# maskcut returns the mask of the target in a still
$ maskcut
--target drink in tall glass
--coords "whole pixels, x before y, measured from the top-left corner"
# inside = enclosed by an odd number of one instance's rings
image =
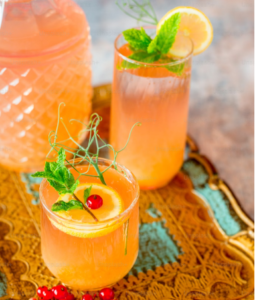
[[[165,63],[160,62],[150,63],[143,63],[132,60],[128,57],[132,52],[121,35],[115,40],[115,50],[114,71],[111,112],[111,127],[110,142],[115,149],[119,149],[124,145],[128,135],[130,126],[136,122],[140,122],[143,124],[132,134],[132,139],[123,154],[121,152],[118,158],[120,162],[128,167],[135,174],[142,189],[152,189],[164,186],[169,182],[178,171],[182,164],[184,156],[187,125],[191,72],[192,42],[187,38],[183,37],[182,40],[185,47],[187,47],[187,56],[181,59],[175,59],[171,62]],[[155,29],[149,26],[146,30],[150,35]],[[123,60],[126,66],[130,63],[132,67],[122,68]]]

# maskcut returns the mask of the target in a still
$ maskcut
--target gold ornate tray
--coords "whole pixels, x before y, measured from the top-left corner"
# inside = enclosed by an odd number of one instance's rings
[[[116,298],[123,300],[152,300],[175,299],[195,300],[206,299],[253,299],[254,277],[253,253],[254,249],[254,224],[243,212],[233,194],[226,184],[220,179],[215,169],[208,159],[199,153],[197,146],[192,139],[187,137],[187,157],[180,172],[168,186],[154,191],[142,191],[140,201],[140,249],[138,258],[133,268],[128,275],[114,286]],[[60,282],[49,272],[42,259],[40,249],[40,221],[38,199],[38,193],[39,181],[35,181],[27,174],[19,174],[0,168],[0,299],[27,299],[35,295],[37,286],[42,285],[52,286]],[[109,124],[109,102],[111,94],[110,84],[95,88],[94,109],[104,117],[104,122],[101,128],[101,134],[107,139]],[[73,291],[76,296],[82,296],[78,292]]]

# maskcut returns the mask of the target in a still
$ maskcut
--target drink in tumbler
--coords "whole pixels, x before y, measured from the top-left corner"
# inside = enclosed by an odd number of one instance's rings
[[[64,283],[73,288],[85,291],[88,290],[97,290],[104,287],[112,285],[125,276],[130,270],[135,262],[138,253],[139,239],[139,206],[138,202],[139,192],[139,187],[137,182],[130,171],[124,167],[119,165],[119,170],[125,172],[121,173],[112,168],[103,173],[107,186],[101,184],[100,180],[96,178],[84,176],[80,177],[80,186],[85,185],[92,186],[91,194],[98,194],[102,196],[104,203],[101,208],[92,211],[98,218],[100,222],[95,222],[91,216],[83,210],[72,210],[62,215],[51,211],[52,204],[59,198],[58,194],[44,178],[40,188],[41,212],[41,233],[42,255],[45,262],[50,271]],[[111,218],[111,214],[116,213],[116,206],[106,204],[110,196],[117,201],[121,201],[121,210],[115,217]],[[108,167],[111,162],[105,159],[98,159],[98,165],[101,171]],[[76,166],[80,172],[86,171],[88,167],[87,162],[84,161]],[[83,199],[83,190],[75,192],[79,199]],[[96,175],[95,169],[91,167],[87,175]],[[77,173],[72,169],[71,171],[76,178]]]

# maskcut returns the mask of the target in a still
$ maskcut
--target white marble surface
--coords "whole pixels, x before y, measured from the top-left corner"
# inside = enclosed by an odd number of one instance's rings
[[[253,0],[247,0],[162,0],[151,0],[159,19],[169,10],[177,6],[191,6],[201,9],[210,19],[214,28],[214,39],[207,51],[194,58],[193,63],[192,79],[190,101],[189,132],[196,140],[202,153],[206,154],[215,164],[222,178],[227,181],[237,195],[246,212],[252,217],[254,209],[253,198],[253,97],[254,93],[253,86],[253,72],[254,68],[253,51]],[[116,36],[124,30],[137,25],[136,21],[122,13],[115,4],[115,0],[76,0],[85,12],[91,28],[93,63],[93,85],[111,82],[113,69],[113,43]]]

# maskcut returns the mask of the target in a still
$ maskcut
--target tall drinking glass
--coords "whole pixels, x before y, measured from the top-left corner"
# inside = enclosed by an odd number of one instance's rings
[[[183,58],[173,58],[171,63],[144,63],[132,60],[127,57],[132,53],[121,33],[115,40],[115,49],[114,74],[112,92],[111,119],[111,125],[110,142],[115,149],[120,149],[124,145],[129,133],[130,127],[136,122],[141,122],[143,125],[133,131],[132,137],[124,153],[120,153],[118,160],[130,169],[135,174],[142,189],[152,189],[164,186],[169,182],[178,171],[183,163],[187,125],[191,70],[191,66],[193,47],[192,41],[188,38],[184,36],[179,36],[178,41],[185,55]],[[155,35],[156,27],[149,26],[144,29],[151,36]]]

